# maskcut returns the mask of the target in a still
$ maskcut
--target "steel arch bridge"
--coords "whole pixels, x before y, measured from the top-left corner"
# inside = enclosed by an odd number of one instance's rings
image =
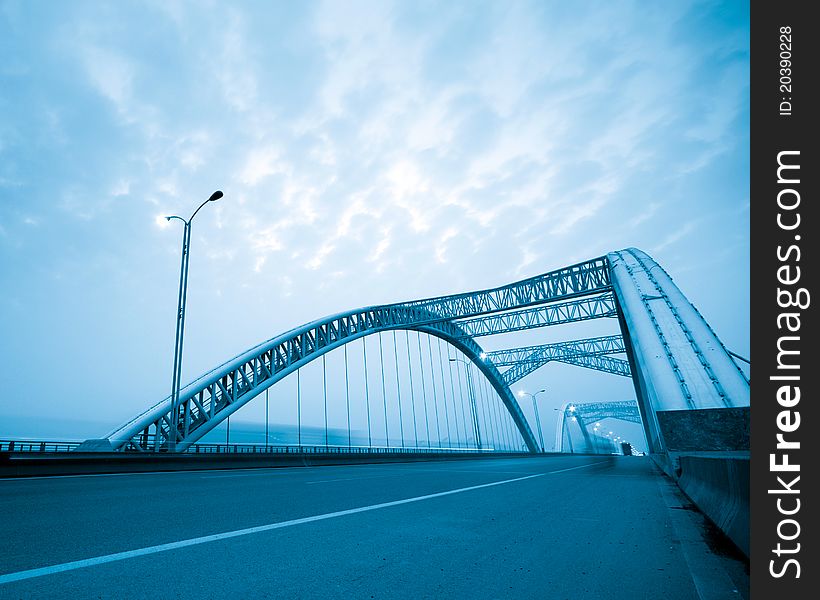
[[[560,410],[560,415],[556,424],[555,447],[556,452],[562,452],[564,435],[567,430],[568,421],[577,423],[586,445],[590,447],[594,447],[588,428],[590,422],[594,422],[609,418],[640,424],[642,422],[637,402],[633,400],[620,401],[585,403],[565,403]]]
[[[175,411],[169,396],[110,433],[103,441],[115,451],[184,451],[252,399],[299,368],[356,339],[386,331],[411,330],[437,337],[461,351],[494,388],[530,452],[539,452],[536,440],[509,386],[548,362],[557,361],[628,377],[632,377],[650,450],[661,451],[663,443],[656,415],[660,410],[749,406],[749,381],[703,318],[654,259],[633,247],[493,289],[357,309],[319,319],[270,339],[225,362],[182,388]],[[578,340],[486,353],[475,339],[488,335],[600,318],[617,318],[622,335]]]

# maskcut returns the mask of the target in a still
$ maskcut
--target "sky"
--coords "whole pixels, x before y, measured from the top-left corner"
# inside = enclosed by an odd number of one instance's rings
[[[749,7],[747,2],[356,2],[0,1],[0,335],[0,436],[99,436],[170,393],[181,236],[180,222],[161,218],[174,213],[186,217],[217,188],[225,198],[204,207],[193,222],[183,378],[184,382],[252,346],[307,321],[350,308],[492,287],[635,245],[661,263],[731,351],[749,354]],[[564,402],[635,398],[630,382],[578,368],[548,365],[521,382],[522,389],[550,388],[541,412],[550,421]],[[607,323],[479,340],[491,350],[615,331]]]

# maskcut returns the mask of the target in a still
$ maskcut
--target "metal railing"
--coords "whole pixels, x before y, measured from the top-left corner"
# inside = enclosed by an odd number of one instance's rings
[[[73,450],[80,445],[80,441],[54,441],[32,440],[0,440],[0,452],[68,452]]]
[[[191,445],[183,454],[481,454],[496,453],[495,448],[409,447],[362,446],[290,445],[242,444],[223,444],[204,443]],[[0,440],[0,452],[35,453],[55,453],[75,451],[81,443],[77,441],[11,440]],[[156,454],[151,451],[144,454]],[[128,454],[137,453],[129,450]]]
[[[329,446],[321,445],[315,446],[295,445],[233,444],[193,444],[185,452],[189,454],[212,453],[271,453],[294,454],[466,454],[483,454],[496,452],[494,448],[412,448],[390,447],[344,446]]]

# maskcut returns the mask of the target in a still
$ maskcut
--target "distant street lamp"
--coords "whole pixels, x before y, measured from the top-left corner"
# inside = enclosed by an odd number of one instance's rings
[[[539,437],[541,448],[541,452],[545,454],[545,450],[539,414],[536,399],[537,395],[546,392],[546,388],[538,391],[534,394],[529,393],[521,389],[518,393],[519,397],[530,396],[532,400],[534,412],[536,420]]]
[[[173,452],[176,448],[179,424],[179,403],[185,312],[187,297],[187,287],[191,225],[193,219],[199,211],[205,204],[218,200],[223,197],[223,191],[216,191],[196,209],[188,220],[175,215],[165,217],[167,221],[178,219],[184,223],[180,280],[175,342],[171,405],[171,423],[168,441],[168,451]]]

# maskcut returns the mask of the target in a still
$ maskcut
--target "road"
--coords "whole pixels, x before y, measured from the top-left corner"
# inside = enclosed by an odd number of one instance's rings
[[[746,597],[733,560],[712,553],[704,541],[700,514],[680,509],[686,502],[646,457],[555,456],[551,457],[299,468],[79,476],[0,481],[0,598],[594,598],[690,600]]]

